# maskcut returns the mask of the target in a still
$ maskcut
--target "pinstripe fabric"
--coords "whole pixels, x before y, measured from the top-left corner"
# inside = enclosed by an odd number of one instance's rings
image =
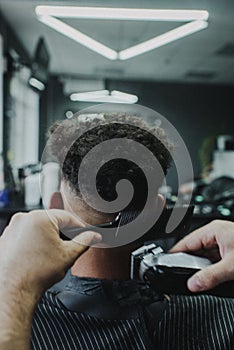
[[[62,349],[66,350],[85,349],[91,349],[96,350],[100,349],[119,350],[144,350],[148,349],[146,335],[140,318],[125,320],[114,320],[114,321],[99,319],[80,313],[69,311],[63,308],[58,302],[52,293],[47,293],[38,306],[34,319],[32,331],[32,349]]]
[[[158,349],[163,350],[234,350],[234,300],[204,295],[199,296],[173,296],[171,299],[163,318],[160,323],[158,331]]]
[[[148,349],[171,350],[234,350],[234,321],[233,317],[234,313],[234,305],[232,300],[202,295],[200,296],[172,296],[159,321],[156,314],[151,318],[146,320],[149,315],[143,311],[148,307],[143,304],[142,309],[143,313],[139,312],[137,317],[124,319],[118,319],[111,320],[94,317],[84,313],[71,311],[67,310],[56,298],[56,293],[52,291],[48,291],[42,299],[35,313],[32,330],[32,349],[38,349],[73,350],[77,349],[88,350],[144,350]],[[150,322],[153,327],[148,331],[146,326]],[[136,309],[136,304],[131,306]]]

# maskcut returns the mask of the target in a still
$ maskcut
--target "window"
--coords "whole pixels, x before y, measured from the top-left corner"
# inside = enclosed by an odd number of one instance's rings
[[[24,166],[24,165],[38,162],[39,131],[39,95],[29,87],[28,82],[30,71],[28,68],[24,67],[14,73],[10,83],[11,109],[10,122],[9,124],[10,128],[9,147],[7,156],[14,169]]]

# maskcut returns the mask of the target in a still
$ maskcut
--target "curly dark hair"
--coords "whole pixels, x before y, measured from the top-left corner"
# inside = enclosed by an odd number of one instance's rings
[[[98,114],[77,114],[71,119],[66,120],[61,123],[57,122],[50,128],[50,145],[52,153],[56,160],[60,163],[63,179],[69,184],[71,189],[76,195],[80,195],[80,189],[78,181],[78,173],[80,165],[89,151],[106,140],[119,139],[133,140],[147,148],[157,159],[165,175],[171,163],[171,153],[173,149],[173,145],[169,142],[163,130],[158,127],[151,127],[140,117],[123,114],[110,113]],[[144,170],[130,160],[124,159],[125,157],[120,154],[118,158],[109,161],[102,165],[97,173],[96,182],[96,187],[99,194],[104,200],[109,201],[115,200],[117,196],[116,189],[116,184],[122,179],[126,179],[130,181],[134,189],[134,195],[130,205],[131,208],[136,208],[143,207],[147,197],[147,181],[144,174]],[[146,158],[144,167],[151,167]],[[86,188],[87,196],[89,196],[89,185],[87,184]],[[158,180],[158,187],[161,185],[162,178]],[[129,148],[134,147],[130,141]],[[159,189],[155,187],[155,195]],[[93,159],[94,163],[97,160]]]

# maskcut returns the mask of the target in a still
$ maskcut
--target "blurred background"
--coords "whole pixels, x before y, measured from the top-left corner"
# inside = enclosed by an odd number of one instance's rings
[[[39,175],[41,171],[40,159],[46,142],[46,131],[53,121],[71,118],[73,113],[99,102],[137,103],[153,109],[165,116],[180,133],[189,151],[193,164],[195,180],[189,178],[179,191],[180,202],[185,203],[187,195],[192,192],[196,217],[208,220],[217,217],[233,219],[234,209],[234,54],[234,3],[230,0],[165,1],[145,0],[76,1],[0,0],[0,205],[0,213],[3,226],[13,212],[33,208],[41,205],[40,193],[37,187]],[[168,176],[167,200],[170,205],[178,200],[176,174],[172,168]]]

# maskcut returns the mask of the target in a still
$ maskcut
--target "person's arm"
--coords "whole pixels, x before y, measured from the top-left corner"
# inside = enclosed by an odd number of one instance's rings
[[[37,303],[45,290],[64,277],[67,270],[83,252],[87,249],[89,245],[100,241],[102,237],[98,234],[93,232],[84,232],[72,241],[62,241],[59,237],[59,229],[66,227],[70,227],[83,226],[81,222],[71,214],[62,210],[50,210],[49,214],[45,211],[40,210],[25,214],[16,214],[12,219],[9,225],[4,232],[0,239],[0,350],[26,350],[30,348],[30,337],[32,317]]]
[[[234,223],[232,222],[220,220],[215,220],[191,233],[176,244],[170,251],[171,253],[178,252],[188,252],[208,257],[215,263],[208,267],[196,273],[189,279],[187,285],[191,292],[198,292],[210,289],[225,281],[234,280]]]
[[[26,349],[30,349],[30,338],[32,318],[35,306],[38,301],[40,296],[32,290],[31,292],[24,290],[17,284],[11,283],[10,278],[2,278],[1,276],[0,281],[0,310],[0,350]]]

